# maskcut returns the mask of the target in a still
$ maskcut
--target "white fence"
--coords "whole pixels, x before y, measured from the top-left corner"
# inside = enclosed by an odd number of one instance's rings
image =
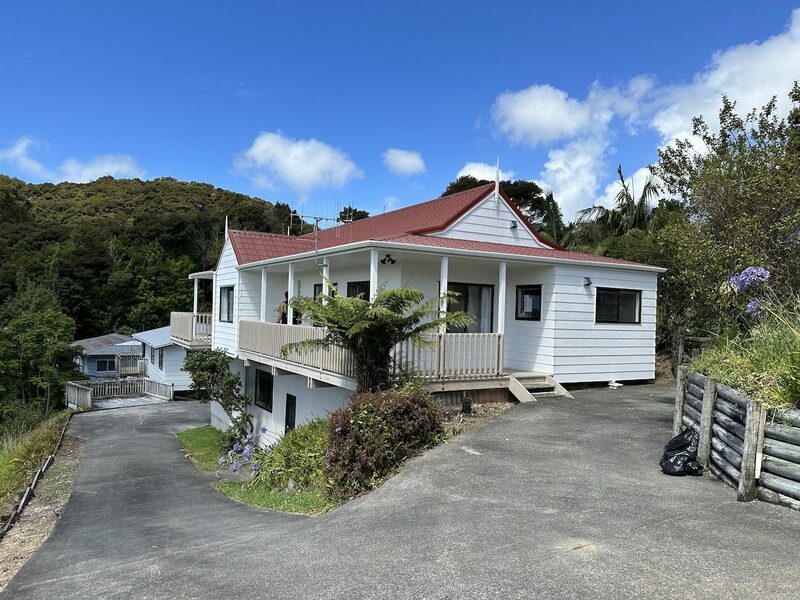
[[[396,376],[402,371],[412,371],[425,380],[493,378],[502,374],[502,335],[495,333],[448,333],[428,336],[422,345],[416,345],[409,341],[397,345],[393,352]],[[285,358],[280,351],[284,345],[322,338],[325,334],[323,328],[251,321],[239,321],[239,346],[241,350],[280,359],[350,377],[355,377],[354,362],[351,353],[341,348],[314,349],[303,351],[292,351]]]
[[[67,403],[69,407],[74,409],[91,408],[93,400],[116,397],[126,397],[147,395],[168,400],[173,400],[173,385],[159,382],[145,378],[126,378],[124,379],[113,379],[72,382],[67,383],[66,390]]]
[[[172,312],[170,316],[170,332],[172,337],[191,343],[203,344],[211,342],[211,335],[212,321],[210,313],[201,313],[195,314],[187,312]]]

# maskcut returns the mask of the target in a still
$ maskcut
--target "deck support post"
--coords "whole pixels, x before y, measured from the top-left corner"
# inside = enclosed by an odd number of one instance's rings
[[[198,313],[198,303],[199,285],[199,281],[196,277],[193,281],[193,288],[194,292],[193,299],[193,314],[195,317]]]
[[[378,250],[373,248],[370,252],[370,272],[369,287],[370,285],[369,294],[369,302],[373,301],[378,291]]]
[[[503,261],[499,263],[498,278],[498,295],[497,318],[497,333],[504,334],[506,315],[506,291],[507,269],[507,263]]]
[[[261,272],[261,284],[260,307],[260,322],[266,322],[267,314],[267,269],[262,267]]]
[[[290,302],[294,298],[295,292],[295,282],[294,263],[289,263],[288,268],[288,275],[287,292],[288,296],[286,313],[287,317],[287,324],[292,325],[294,321],[294,310]]]

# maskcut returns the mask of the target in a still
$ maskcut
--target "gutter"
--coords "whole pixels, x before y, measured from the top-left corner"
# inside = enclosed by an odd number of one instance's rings
[[[236,270],[247,270],[299,261],[324,256],[353,253],[362,250],[376,248],[392,249],[426,254],[501,259],[507,261],[552,265],[564,265],[608,268],[626,270],[635,270],[656,273],[663,273],[667,269],[649,265],[620,263],[532,256],[525,256],[511,253],[491,252],[420,245],[377,240],[364,240],[315,251],[311,251],[258,261],[236,266]]]

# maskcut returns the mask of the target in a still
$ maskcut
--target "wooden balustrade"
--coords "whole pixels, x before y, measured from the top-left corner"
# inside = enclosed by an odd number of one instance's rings
[[[116,371],[118,375],[125,376],[146,375],[147,371],[147,365],[146,360],[139,356],[123,355],[116,355]]]
[[[495,333],[451,333],[427,336],[422,344],[417,345],[407,341],[397,345],[393,352],[396,376],[403,371],[412,371],[423,379],[429,380],[487,378],[496,377],[502,375],[502,335]],[[239,324],[239,348],[244,351],[283,360],[353,378],[355,374],[352,355],[344,349],[335,347],[290,352],[286,357],[281,354],[281,348],[286,345],[324,337],[324,330],[318,327],[281,324],[242,320]]]
[[[68,407],[75,409],[91,408],[93,400],[113,397],[152,396],[172,401],[174,388],[172,384],[167,384],[146,378],[131,377],[122,379],[107,379],[76,382],[69,382],[66,386],[66,395]]]
[[[208,313],[172,312],[170,316],[170,329],[171,337],[187,342],[201,345],[210,343],[212,327],[212,315]]]
[[[353,357],[346,349],[336,347],[289,351],[287,356],[282,356],[281,349],[286,345],[322,338],[325,334],[323,329],[311,326],[292,325],[242,320],[239,324],[239,346],[242,350],[315,368],[349,377],[355,377]]]

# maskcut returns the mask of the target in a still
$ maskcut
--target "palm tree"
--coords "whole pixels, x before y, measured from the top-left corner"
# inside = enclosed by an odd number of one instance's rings
[[[620,235],[635,229],[645,230],[653,215],[652,202],[660,193],[661,189],[651,174],[642,189],[638,200],[634,199],[634,193],[624,177],[621,165],[618,165],[618,172],[620,189],[614,199],[614,207],[610,209],[597,204],[577,212],[576,223],[592,223],[605,226],[615,235]]]

